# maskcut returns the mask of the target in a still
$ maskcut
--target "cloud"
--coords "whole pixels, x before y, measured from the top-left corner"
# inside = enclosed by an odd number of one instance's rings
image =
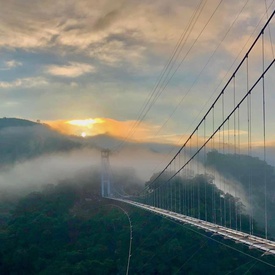
[[[52,0],[37,1],[33,0],[23,1],[18,0],[10,1],[0,0],[1,6],[0,15],[0,31],[1,35],[0,48],[6,55],[5,60],[21,60],[24,64],[24,69],[13,70],[18,75],[10,77],[11,71],[5,71],[0,81],[6,81],[10,79],[19,79],[45,73],[45,78],[51,78],[46,94],[23,99],[29,102],[29,106],[39,106],[39,113],[37,108],[28,108],[28,116],[44,119],[63,119],[79,117],[112,117],[119,120],[134,120],[152,88],[166,62],[173,51],[179,38],[186,28],[199,1],[160,0],[156,3],[144,0],[119,0],[115,1],[107,0],[97,1],[93,0],[65,1],[58,0],[53,4]],[[266,10],[263,2],[256,0],[250,1],[226,38],[188,96],[182,100],[194,79],[214,49],[220,42],[246,1],[233,0],[229,3],[223,1],[186,60],[161,94],[145,119],[159,125],[167,119],[178,101],[182,103],[175,116],[169,120],[169,125],[177,120],[174,129],[177,134],[183,122],[187,125],[193,119],[216,87],[217,75],[221,70],[227,71],[233,55],[239,52],[246,40],[246,35],[251,33]],[[216,0],[208,0],[200,15],[174,67],[175,68],[203,28],[220,1]],[[18,93],[6,93],[6,101],[18,101]],[[0,86],[7,88],[23,84],[16,82],[1,82]],[[1,112],[13,112],[18,116],[25,116],[25,112],[19,108],[15,110],[8,109]],[[93,72],[101,72],[93,76]]]
[[[180,34],[184,31],[196,7],[197,3],[182,3],[176,0],[153,3],[144,0],[140,1],[125,1],[121,0],[115,1],[105,0],[100,2],[93,0],[69,1],[65,3],[57,0],[54,6],[51,0],[46,0],[39,3],[33,0],[23,3],[19,0],[11,1],[0,0],[1,4],[0,28],[1,36],[0,47],[15,49],[38,50],[45,49],[66,55],[73,52],[79,55],[91,57],[97,59],[102,63],[108,66],[118,66],[126,60],[134,67],[137,61],[142,61],[143,65],[150,61],[150,67],[154,65],[151,61],[149,56],[159,57],[170,53],[179,38]],[[233,0],[234,4],[222,4],[203,34],[198,44],[203,43],[196,50],[200,52],[207,52],[214,47],[213,45],[226,30],[243,4]],[[185,52],[205,25],[211,14],[219,2],[218,0],[210,0],[206,5],[196,23],[186,44]],[[255,6],[263,8],[254,0],[250,7],[245,10],[236,25],[236,34],[231,41],[239,41],[242,31],[246,31],[250,22],[259,15],[253,15]],[[51,74],[68,77],[76,77],[83,74],[70,68],[71,64],[62,68],[53,66],[48,69]]]
[[[122,35],[122,36],[111,39],[108,41],[102,41],[101,43],[97,44],[93,47],[91,47],[89,51],[89,55],[97,59],[102,63],[107,65],[116,67],[121,65],[125,63],[132,65],[130,66],[135,66],[139,64],[144,61],[144,54],[146,50],[145,46],[133,45],[128,41],[126,36]]]
[[[13,81],[9,82],[1,81],[0,84],[0,88],[6,89],[11,88],[15,88],[20,87],[29,88],[44,85],[48,84],[47,80],[45,78],[41,77],[32,77],[28,78],[25,78],[17,79]]]
[[[5,70],[9,70],[13,68],[15,68],[23,65],[22,64],[22,63],[15,60],[11,60],[4,62],[4,68],[0,68],[0,70],[5,71]]]
[[[70,135],[81,136],[84,132],[88,138],[90,136],[106,135],[130,142],[139,143],[171,144],[178,145],[187,139],[190,135],[169,134],[161,135],[157,133],[161,126],[146,122],[139,122],[135,120],[128,120],[122,121],[109,118],[88,118],[90,119],[74,120],[59,120],[45,121],[49,126],[63,134]],[[203,141],[202,136],[200,139],[200,143],[204,142]]]
[[[52,75],[57,76],[72,78],[75,78],[88,73],[92,73],[96,72],[96,71],[95,67],[89,64],[84,63],[70,62],[69,61],[69,65],[58,66],[56,65],[51,65],[47,67],[46,72]]]
[[[22,63],[15,60],[10,60],[5,62],[4,63],[4,67],[2,68],[0,68],[1,71],[7,71],[17,67],[22,66]]]
[[[48,0],[38,3],[32,0],[27,3],[23,3],[18,0],[10,2],[1,0],[2,14],[0,21],[1,25],[0,29],[3,37],[0,42],[0,46],[15,48],[40,48],[56,46],[67,46],[79,49],[86,49],[92,46],[116,35],[127,33],[140,44],[150,44],[161,48],[165,45],[174,45],[185,26],[194,9],[197,4],[189,3],[185,4],[174,0],[168,3],[165,1],[158,1],[158,3],[148,3],[148,1],[115,1],[106,0],[98,2],[94,0],[68,1],[65,5],[62,1],[58,1],[52,6],[52,1]],[[198,22],[196,33],[204,25],[205,17],[210,15],[208,10]],[[206,7],[210,10],[218,4],[218,0],[211,0]],[[220,26],[214,24],[211,27],[212,37],[218,31],[220,31]],[[216,20],[220,20],[220,15]]]
[[[16,194],[26,193],[39,190],[43,186],[49,184],[56,184],[63,180],[72,178],[78,175],[80,171],[84,171],[91,168],[92,165],[97,165],[100,158],[99,151],[86,149],[84,150],[77,150],[67,153],[63,153],[40,156],[40,157],[22,162],[19,162],[12,166],[0,171],[0,197],[2,193],[18,193]]]
[[[5,62],[6,67],[10,69],[13,68],[17,67],[22,66],[22,63],[15,60],[10,60]]]
[[[126,120],[128,121],[121,121],[113,119],[107,118],[93,118],[95,119],[88,118],[90,119],[62,121],[64,120],[50,121],[45,121],[48,125],[64,134],[80,136],[84,131],[87,136],[94,136],[103,134],[107,134],[114,137],[122,138],[126,138],[129,134],[129,130],[132,129],[133,125],[136,125],[136,121]],[[155,127],[148,123],[141,122],[137,127],[135,127],[134,135],[130,136],[128,140],[132,140],[140,142],[148,141],[152,141],[151,137],[152,133],[155,129]]]
[[[0,170],[0,196],[8,194],[8,195],[15,194],[20,196],[34,191],[38,191],[46,185],[51,184],[58,184],[60,181],[73,179],[76,184],[80,183],[78,179],[89,171],[100,168],[100,160],[101,154],[100,150],[86,148],[63,153],[55,153],[46,155],[42,155],[36,158],[15,163],[15,165],[5,167],[5,169]],[[110,154],[110,161],[113,169],[119,171],[124,168],[133,167],[136,171],[138,175],[142,180],[146,181],[152,176],[152,172],[155,167],[155,162],[159,160],[163,155],[160,153],[153,152],[141,146],[133,147],[124,148],[120,154]]]

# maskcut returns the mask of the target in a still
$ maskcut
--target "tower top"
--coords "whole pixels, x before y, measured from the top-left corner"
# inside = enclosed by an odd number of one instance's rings
[[[108,158],[110,153],[110,150],[108,149],[102,149],[101,152],[101,157],[104,158]]]

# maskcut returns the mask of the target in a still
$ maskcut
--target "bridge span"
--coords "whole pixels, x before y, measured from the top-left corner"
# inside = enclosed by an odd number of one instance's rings
[[[112,183],[109,159],[109,151],[102,151],[102,196],[129,204],[176,221],[190,225],[215,235],[246,245],[250,248],[260,250],[265,255],[275,255],[275,241],[267,239],[270,235],[270,229],[274,229],[273,218],[275,205],[274,200],[274,168],[268,164],[268,159],[274,159],[274,155],[268,146],[274,143],[274,122],[271,118],[274,107],[274,71],[275,60],[274,55],[268,54],[268,47],[266,32],[270,32],[275,23],[270,24],[275,14],[274,9],[267,21],[228,80],[215,99],[189,136],[182,136],[186,140],[181,146],[176,148],[176,152],[163,169],[152,176],[138,196],[143,203],[132,201],[130,196],[126,197],[118,192]],[[259,219],[258,223],[263,225],[264,238],[254,235],[256,231],[254,227],[256,211]],[[248,224],[243,226],[244,219]],[[269,43],[273,46],[271,38]]]
[[[264,255],[275,255],[275,242],[267,239],[262,238],[239,231],[205,221],[195,218],[167,210],[144,204],[124,199],[114,198],[109,198],[114,200],[123,202],[134,206],[151,212],[168,218],[176,221],[194,226],[199,229],[201,229],[207,232],[211,232],[214,235],[219,235],[226,239],[231,239],[237,243],[241,243],[247,245],[251,249],[257,249],[264,252],[263,256]]]

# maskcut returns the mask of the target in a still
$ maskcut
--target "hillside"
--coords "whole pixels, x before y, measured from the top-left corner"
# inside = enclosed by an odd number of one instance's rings
[[[29,121],[27,120],[12,118],[2,118],[0,121],[0,164],[5,165],[28,159],[45,154],[56,152],[68,151],[74,149],[79,148],[82,146],[81,142],[68,136],[63,135],[53,130],[46,125]]]
[[[169,152],[171,149],[171,145],[166,144],[148,143],[136,143],[129,141],[125,142],[121,139],[105,134],[83,138],[81,137],[64,135],[54,130],[46,124],[38,123],[22,119],[12,118],[0,118],[0,165],[6,165],[16,163],[14,162],[30,159],[44,154],[64,152],[85,147],[101,149],[102,148],[116,148],[123,143],[125,147],[126,147],[133,151],[133,150],[146,152],[150,152],[156,155]]]
[[[275,171],[274,167],[259,159],[260,158],[245,155],[231,154],[222,154],[216,151],[208,152],[207,159],[207,166],[210,167],[215,168],[221,175],[230,180],[234,180],[243,190],[249,202],[250,199],[253,203],[252,206],[254,218],[263,226],[264,222],[265,194],[265,184],[267,190],[266,194],[267,206],[267,215],[269,230],[275,237],[275,222],[274,218],[275,200]]]
[[[131,218],[133,229],[133,238],[130,268],[130,274],[202,274],[225,274],[229,272],[233,274],[242,274],[251,268],[250,274],[273,274],[274,269],[214,241],[201,235],[196,229],[176,224],[163,218],[135,208],[106,199],[102,199],[98,196],[99,188],[95,183],[74,185],[64,182],[56,187],[48,186],[44,191],[31,194],[13,205],[13,209],[8,217],[0,226],[0,274],[125,274],[128,256],[129,240],[129,225],[128,220],[119,207],[121,207],[128,212]],[[237,245],[232,242],[223,240],[224,243],[256,257],[260,257],[260,253],[256,251],[251,251],[245,246]],[[264,260],[274,264],[274,259],[266,255]]]

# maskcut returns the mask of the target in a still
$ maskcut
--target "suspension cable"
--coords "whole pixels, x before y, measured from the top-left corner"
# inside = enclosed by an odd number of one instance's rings
[[[262,100],[263,120],[263,132],[264,152],[264,188],[265,200],[264,204],[265,212],[265,238],[267,239],[268,232],[267,213],[267,182],[266,163],[266,115],[265,96],[265,78],[263,75],[262,82]],[[264,31],[262,34],[262,67],[264,72],[265,67],[264,56],[265,53],[264,48]]]
[[[204,118],[209,114],[212,109],[212,108],[217,102],[220,98],[228,86],[231,82],[236,73],[238,72],[241,66],[246,60],[249,54],[252,50],[259,39],[260,39],[262,31],[264,31],[273,17],[275,13],[275,11],[273,11],[273,12],[269,19],[264,26],[261,31],[261,32],[254,41],[251,46],[247,52],[245,56],[239,64],[226,84],[220,93],[215,100],[212,105],[206,113],[202,120],[199,123],[195,129],[187,139],[185,143],[182,145],[178,151],[166,166],[158,175],[154,180],[155,181],[162,175],[171,164],[177,156],[182,150],[186,145],[195,133],[197,128],[200,127],[203,122]],[[211,139],[213,136],[212,134]]]

